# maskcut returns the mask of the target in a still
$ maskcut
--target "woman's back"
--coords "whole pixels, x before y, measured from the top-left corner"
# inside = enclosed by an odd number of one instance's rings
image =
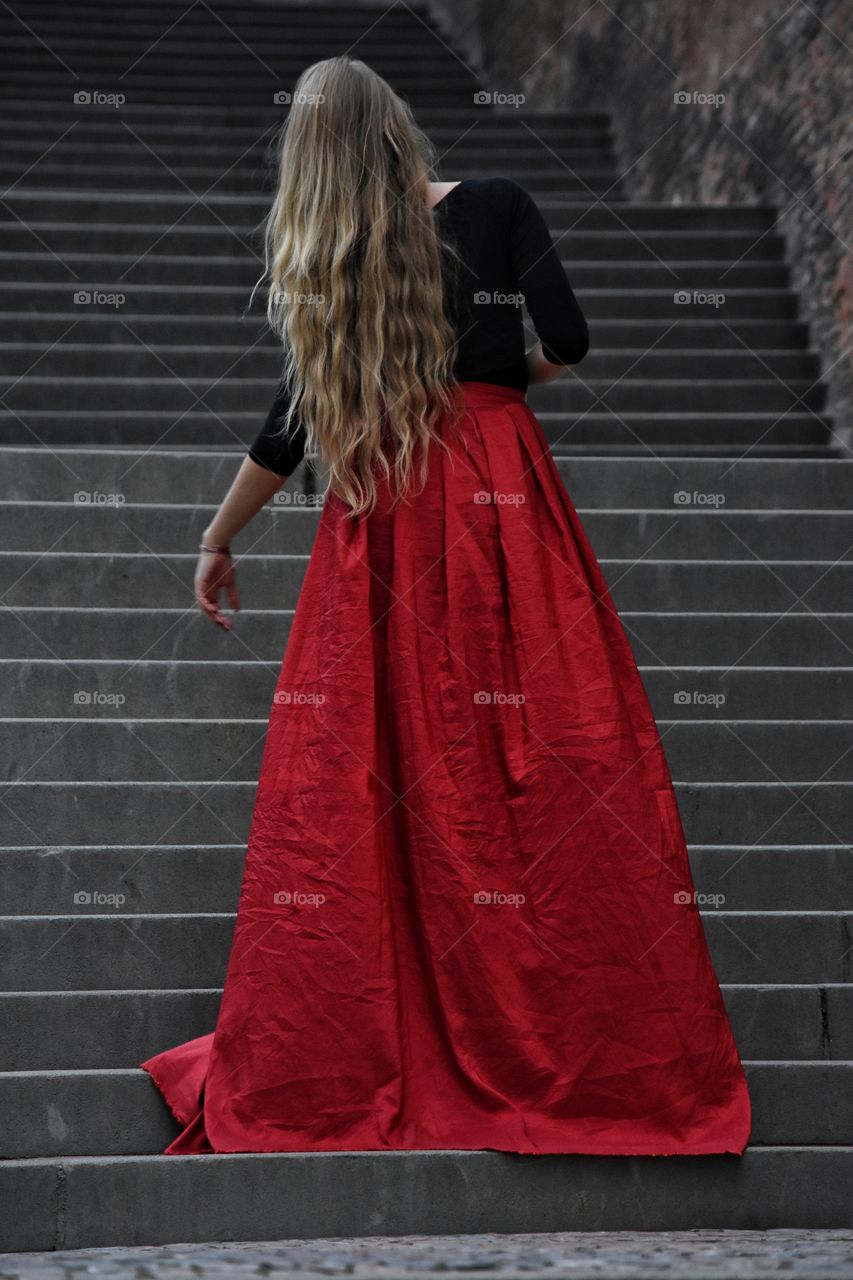
[[[434,207],[437,233],[456,250],[443,255],[445,312],[455,328],[457,342],[453,373],[459,381],[478,381],[525,390],[528,382],[522,302],[526,305],[546,358],[557,364],[577,364],[590,347],[587,326],[544,219],[532,197],[514,179],[492,176],[460,180]],[[290,387],[282,381],[265,422],[248,453],[255,462],[280,475],[290,475],[302,459],[305,445],[304,432],[299,428],[286,440],[280,426],[290,400]]]
[[[446,273],[445,309],[455,323],[459,346],[454,373],[459,380],[474,380],[527,389],[527,377],[522,301],[526,304],[547,357],[557,364],[576,364],[585,356],[589,345],[587,326],[541,212],[525,189],[512,179],[501,177],[463,179],[435,207],[439,233],[454,242],[462,264]]]

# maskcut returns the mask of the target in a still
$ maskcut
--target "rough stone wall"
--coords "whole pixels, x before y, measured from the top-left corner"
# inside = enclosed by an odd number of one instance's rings
[[[850,159],[853,138],[853,0],[795,0],[791,5],[768,0],[523,0],[492,0],[477,15],[485,88],[523,91],[526,110],[602,110],[611,114],[626,192],[633,198],[679,202],[762,202],[777,209],[779,232],[785,236],[803,318],[810,322],[813,345],[820,351],[838,428],[853,430],[853,202]],[[469,44],[477,0],[455,6],[451,0],[434,0],[447,24],[457,11]]]

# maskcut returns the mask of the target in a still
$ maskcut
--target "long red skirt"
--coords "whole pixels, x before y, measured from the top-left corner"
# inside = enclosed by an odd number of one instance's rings
[[[659,1154],[742,1153],[750,1132],[750,1106],[745,1079],[703,932],[680,818],[658,731],[623,626],[534,414],[520,391],[470,381],[460,385],[464,429],[448,455],[433,446],[427,486],[391,512],[387,491],[369,519],[349,520],[339,499],[326,499],[271,709],[224,992],[215,1031],[142,1062],[183,1128],[166,1153],[483,1149],[528,1153]]]

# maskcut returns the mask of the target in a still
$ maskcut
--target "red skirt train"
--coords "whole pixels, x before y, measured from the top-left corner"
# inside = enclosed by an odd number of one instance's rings
[[[272,705],[223,997],[214,1032],[157,1054],[143,1063],[183,1128],[166,1153],[483,1149],[528,1153],[655,1154],[742,1153],[750,1133],[750,1098],[695,902],[683,830],[660,738],[629,643],[591,548],[523,392],[469,381],[458,390],[464,413],[461,440],[445,433],[451,453],[433,447],[426,489],[392,510],[387,489],[371,516],[352,521],[334,495],[325,502]]]

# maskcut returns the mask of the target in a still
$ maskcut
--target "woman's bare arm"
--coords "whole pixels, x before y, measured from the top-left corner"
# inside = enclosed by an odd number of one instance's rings
[[[219,606],[219,593],[225,590],[230,606],[239,611],[239,599],[229,545],[231,540],[257,513],[288,478],[258,465],[250,457],[245,457],[232,484],[213,519],[203,532],[202,541],[205,547],[219,550],[201,550],[194,581],[196,599],[200,609],[218,625],[229,630],[231,623],[222,613]]]
[[[530,384],[539,383],[546,383],[554,380],[566,372],[572,366],[555,364],[548,360],[544,356],[541,342],[538,342],[527,354],[528,380]]]

